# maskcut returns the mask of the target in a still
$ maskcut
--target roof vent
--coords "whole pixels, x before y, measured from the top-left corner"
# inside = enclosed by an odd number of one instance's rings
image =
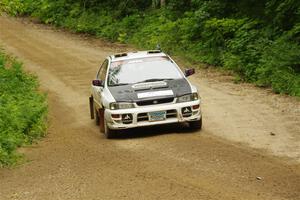
[[[127,53],[121,53],[119,54],[115,54],[114,56],[115,58],[124,57],[128,55]]]
[[[152,54],[161,53],[163,51],[159,50],[151,50],[147,52],[149,53],[147,54]]]

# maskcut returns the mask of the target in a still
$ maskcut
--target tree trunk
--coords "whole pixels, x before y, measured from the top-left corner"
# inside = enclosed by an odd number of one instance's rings
[[[152,0],[152,8],[156,8],[157,6],[157,0]]]
[[[152,0],[152,8],[156,8],[160,6],[160,7],[164,7],[166,4],[166,0]]]

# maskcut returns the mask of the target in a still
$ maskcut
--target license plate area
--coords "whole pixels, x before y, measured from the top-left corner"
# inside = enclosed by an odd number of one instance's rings
[[[150,112],[148,113],[149,121],[162,121],[166,119],[166,111],[156,111],[154,112]]]

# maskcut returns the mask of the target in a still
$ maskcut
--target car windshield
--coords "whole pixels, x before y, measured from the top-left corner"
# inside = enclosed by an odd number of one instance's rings
[[[145,82],[149,82],[166,80],[179,79],[183,78],[181,73],[171,60],[167,57],[152,57],[150,58],[143,58],[112,62],[111,66],[109,70],[108,83],[109,86],[114,86],[130,84]]]

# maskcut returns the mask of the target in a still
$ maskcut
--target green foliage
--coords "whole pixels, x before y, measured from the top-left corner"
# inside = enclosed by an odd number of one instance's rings
[[[266,2],[266,16],[269,18],[267,19],[273,21],[274,28],[284,30],[289,30],[293,28],[293,25],[300,21],[300,1],[298,0],[270,0]]]
[[[288,35],[283,35],[283,36],[274,41],[271,45],[267,47],[262,56],[258,66],[256,69],[257,77],[257,84],[263,86],[271,86],[276,93],[284,93],[293,95],[300,96],[300,77],[298,73],[300,69],[300,45],[290,41]]]
[[[226,50],[222,58],[222,62],[224,66],[228,69],[232,69],[246,80],[249,81],[255,81],[256,76],[255,76],[254,72],[264,48],[268,45],[269,40],[265,37],[262,37],[266,34],[260,29],[260,22],[247,19],[244,19],[244,22],[237,27],[232,38],[228,40],[226,46]]]
[[[63,21],[68,15],[69,17],[69,12],[71,9],[72,4],[67,1],[57,0],[50,1],[46,0],[41,1],[25,0],[26,1],[30,3],[26,3],[29,4],[39,9],[33,9],[31,14],[32,16],[40,18],[44,23],[49,24],[54,24],[59,26],[63,26],[64,25]],[[36,2],[34,3],[31,4],[31,2]]]
[[[45,95],[43,95],[37,92],[38,84],[36,78],[31,75],[25,74],[22,70],[21,64],[15,61],[10,59],[0,52],[0,127],[0,166],[11,165],[21,156],[15,152],[17,148],[23,145],[32,143],[34,140],[43,136],[45,132],[46,126],[45,122],[47,111],[47,107]]]
[[[15,16],[24,14],[26,7],[25,9],[25,5],[23,1],[24,0],[13,0],[15,1],[7,0],[1,0],[4,1],[0,4],[2,8],[2,9],[10,14]]]
[[[175,0],[169,0],[166,7],[162,8],[152,7],[152,3],[157,0],[150,1],[144,0],[130,0],[126,1],[114,0],[9,0],[4,0],[3,4],[6,11],[14,15],[27,14],[37,17],[45,23],[49,23],[59,26],[66,27],[76,32],[89,33],[109,40],[125,43],[132,43],[144,49],[154,48],[158,43],[162,46],[164,51],[182,56],[194,62],[203,62],[232,70],[238,75],[238,80],[251,82],[263,87],[272,87],[275,92],[299,96],[299,75],[300,71],[299,62],[300,26],[300,0],[189,0],[185,1]]]
[[[220,65],[221,63],[221,59],[223,54],[226,50],[227,44],[233,37],[234,39],[235,32],[245,23],[245,19],[220,19],[212,18],[208,20],[207,20],[204,26],[204,30],[202,34],[202,38],[204,42],[202,43],[201,47],[200,47],[204,55],[203,57],[205,62],[210,63],[216,65]]]

